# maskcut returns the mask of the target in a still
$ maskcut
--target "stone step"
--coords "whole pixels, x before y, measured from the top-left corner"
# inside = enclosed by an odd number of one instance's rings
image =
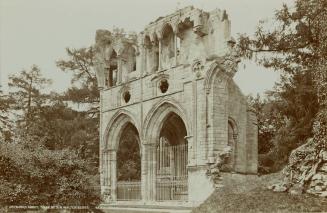
[[[116,204],[103,204],[99,207],[103,212],[114,213],[126,212],[130,213],[133,212],[138,213],[142,212],[153,213],[172,213],[170,212],[179,213],[187,213],[191,212],[192,208],[191,207],[172,205],[174,206],[160,205],[161,204],[155,205],[148,204],[146,205],[135,205],[131,204],[131,205],[126,204],[122,205]]]
[[[171,209],[167,209],[149,208],[145,208],[135,207],[137,208],[129,207],[107,207],[100,210],[104,213],[138,213],[142,212],[151,213],[190,213],[191,211],[192,210],[187,210]]]

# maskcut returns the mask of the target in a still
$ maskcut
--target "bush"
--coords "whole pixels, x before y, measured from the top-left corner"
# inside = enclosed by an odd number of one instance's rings
[[[29,142],[24,144],[6,143],[2,142],[0,145],[0,168],[2,172],[0,174],[0,205],[97,205],[100,200],[99,196],[91,186],[91,176],[89,176],[84,161],[78,158],[77,155],[68,150],[54,151],[48,150],[41,146],[31,146]]]

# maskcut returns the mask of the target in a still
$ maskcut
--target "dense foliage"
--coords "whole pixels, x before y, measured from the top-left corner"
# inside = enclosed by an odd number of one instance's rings
[[[284,5],[282,9],[276,12],[276,17],[272,30],[266,29],[263,23],[260,24],[254,36],[240,35],[238,42],[239,53],[244,57],[250,59],[255,59],[257,63],[266,67],[272,68],[282,73],[281,83],[276,86],[269,96],[269,101],[263,103],[257,100],[259,118],[261,123],[268,121],[268,126],[272,126],[273,131],[261,132],[259,145],[266,148],[262,153],[266,153],[261,162],[264,167],[268,167],[279,168],[287,162],[287,158],[291,150],[306,142],[309,137],[313,137],[315,142],[315,147],[317,154],[326,149],[326,115],[326,105],[327,83],[326,65],[327,57],[327,0],[296,0],[294,7],[290,6]],[[262,113],[262,109],[271,108],[268,112]],[[309,162],[313,166],[315,162]]]
[[[25,138],[25,140],[18,143],[0,143],[0,168],[2,172],[0,174],[0,204],[3,205],[96,205],[99,199],[91,185],[92,181],[89,174],[88,168],[83,160],[79,158],[76,154],[66,149],[58,151],[49,150],[35,143],[34,138]]]
[[[250,98],[249,102],[257,110],[259,134],[258,140],[259,144],[259,154],[260,172],[266,173],[276,171],[282,168],[287,162],[291,151],[306,142],[308,138],[312,137],[312,127],[314,120],[314,118],[318,110],[318,103],[317,94],[313,82],[311,72],[299,72],[294,74],[291,78],[282,77],[280,82],[276,84],[274,90],[267,92],[267,96],[265,100],[259,96],[255,98]]]
[[[1,94],[0,104],[2,113],[1,122],[0,165],[1,169],[0,178],[1,185],[0,196],[0,204],[5,205],[95,205],[100,201],[98,189],[99,185],[98,164],[98,117],[90,115],[86,109],[77,111],[67,100],[68,95],[62,95],[54,93],[44,93],[51,81],[42,77],[40,70],[35,64],[30,70],[25,70],[9,78],[10,91],[8,95]],[[7,136],[5,129],[8,123],[12,124],[9,129],[15,134]]]
[[[4,94],[0,89],[0,141],[9,141],[12,136],[12,122],[10,118],[10,109],[12,102],[13,104],[13,100],[8,94]]]

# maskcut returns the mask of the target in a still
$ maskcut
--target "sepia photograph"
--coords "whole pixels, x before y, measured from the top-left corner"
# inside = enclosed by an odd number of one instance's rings
[[[222,213],[327,212],[327,0],[69,0],[0,0],[0,213]]]

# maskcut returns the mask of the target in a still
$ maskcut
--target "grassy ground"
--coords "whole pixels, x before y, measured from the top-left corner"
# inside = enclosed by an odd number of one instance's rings
[[[258,181],[254,181],[249,183],[241,183],[242,187],[234,186],[236,187],[224,187],[219,190],[217,190],[200,206],[192,211],[194,213],[229,212],[301,212],[327,212],[327,198],[314,197],[309,195],[291,195],[287,193],[279,193],[268,190],[266,186],[275,181],[279,175],[262,176]],[[238,188],[242,190],[234,190]]]

